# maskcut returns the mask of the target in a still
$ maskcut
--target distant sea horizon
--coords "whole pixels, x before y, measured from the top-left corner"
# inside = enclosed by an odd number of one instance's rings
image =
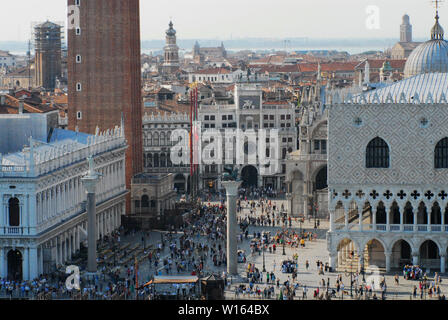
[[[300,38],[281,39],[265,38],[243,38],[239,39],[229,39],[225,40],[217,39],[182,39],[178,40],[178,45],[182,53],[191,52],[197,40],[201,47],[215,47],[223,45],[227,51],[232,52],[247,50],[256,52],[285,51],[331,51],[346,52],[352,55],[370,51],[383,51],[393,46],[399,40],[394,38],[362,39],[322,39]],[[0,50],[4,50],[17,55],[26,55],[28,48],[28,43],[19,41],[0,41]],[[156,54],[162,52],[165,45],[164,40],[141,40],[141,52],[148,54],[152,52]],[[424,41],[424,39],[416,39],[413,41]]]

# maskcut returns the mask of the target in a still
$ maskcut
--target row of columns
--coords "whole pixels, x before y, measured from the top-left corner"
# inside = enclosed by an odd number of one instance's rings
[[[85,191],[81,181],[81,176],[78,176],[38,193],[36,197],[37,203],[37,223],[39,224],[58,215],[63,211],[81,204],[85,199]],[[118,187],[125,185],[124,161],[119,161],[107,165],[98,170],[104,175],[98,184],[97,199],[100,202],[109,197],[111,192]]]
[[[338,264],[340,264],[350,258],[351,252],[358,252],[359,262],[357,266],[358,271],[360,271],[365,267],[364,262],[364,250],[360,251],[354,250],[356,249],[352,241],[347,245],[342,247],[337,253],[333,252],[330,252],[329,257],[329,261],[330,267],[334,270]],[[390,272],[391,268],[392,250],[384,250],[386,272]],[[446,273],[446,254],[442,254],[440,257],[440,269],[441,273]],[[412,253],[412,261],[413,265],[419,265],[419,253],[414,251]]]
[[[363,208],[358,207],[349,209],[344,208],[344,226],[347,231],[349,227],[349,213],[354,211],[358,218],[359,231],[363,231],[363,226],[364,214],[362,216]],[[384,208],[386,217],[386,231],[390,231],[391,229],[390,215],[391,209],[385,206]],[[335,219],[336,209],[329,209],[330,215],[330,231],[333,231],[335,228]],[[376,224],[377,212],[377,207],[371,207],[372,213],[372,222],[373,230],[376,230],[377,222]],[[413,210],[413,230],[418,232],[418,210]],[[403,216],[404,214],[404,209],[399,209],[400,217],[400,230],[403,230],[404,222]],[[431,211],[427,209],[427,224],[425,225],[431,226]],[[441,211],[441,226],[445,226],[445,215]]]

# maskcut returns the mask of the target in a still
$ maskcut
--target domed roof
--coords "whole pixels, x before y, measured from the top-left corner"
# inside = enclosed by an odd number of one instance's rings
[[[168,36],[172,36],[176,35],[176,30],[173,29],[173,24],[171,20],[169,24],[169,28],[166,32],[166,33]]]
[[[431,39],[417,47],[410,55],[405,65],[404,74],[406,78],[411,77],[418,74],[439,72],[448,73],[448,42],[444,40],[444,31],[439,22],[439,17],[437,13],[436,18],[436,22],[431,31]]]
[[[408,24],[410,23],[410,19],[409,15],[405,14],[402,18],[403,24]]]

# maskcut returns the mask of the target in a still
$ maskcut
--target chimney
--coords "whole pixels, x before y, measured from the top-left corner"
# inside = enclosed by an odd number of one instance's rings
[[[24,104],[24,100],[25,99],[21,98],[19,100],[19,114],[23,114]]]

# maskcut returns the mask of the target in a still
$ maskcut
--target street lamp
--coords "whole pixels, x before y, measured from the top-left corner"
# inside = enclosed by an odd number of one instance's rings
[[[262,252],[263,250],[263,272],[266,272],[265,263],[265,246],[263,242]]]
[[[350,275],[351,283],[350,292],[350,296],[353,297],[352,289],[353,287],[353,278],[352,280],[353,272],[353,263],[354,251],[351,252],[351,258],[352,256],[350,264]]]
[[[285,250],[285,233],[283,236],[283,251],[282,255],[286,255]]]

